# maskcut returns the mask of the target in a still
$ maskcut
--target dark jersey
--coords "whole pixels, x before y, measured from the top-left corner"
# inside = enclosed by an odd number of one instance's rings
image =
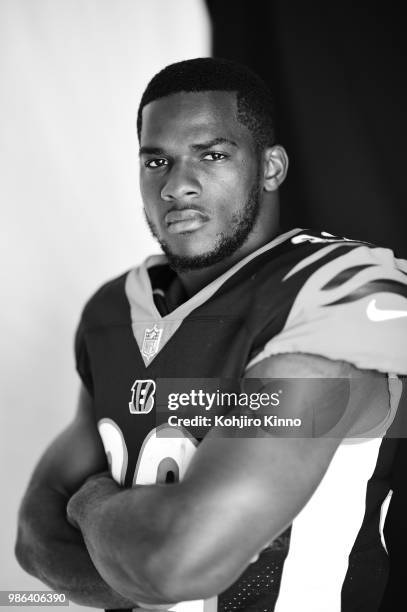
[[[165,290],[172,274],[163,255],[150,257],[141,265],[103,286],[86,304],[76,337],[76,355],[78,372],[94,400],[95,415],[114,479],[126,486],[141,482],[154,482],[159,462],[171,456],[178,461],[180,478],[187,465],[185,458],[193,454],[196,442],[190,439],[176,441],[156,438],[157,413],[153,398],[161,379],[241,379],[253,364],[278,353],[306,353],[349,362],[360,368],[373,369],[389,374],[390,409],[384,421],[361,440],[340,446],[320,486],[289,529],[264,550],[232,587],[218,597],[218,612],[244,611],[248,612],[337,611],[342,610],[377,609],[386,582],[387,558],[381,535],[382,506],[389,492],[388,478],[394,450],[392,440],[381,440],[393,420],[400,394],[400,382],[396,375],[407,374],[406,336],[407,332],[407,262],[396,259],[390,250],[320,232],[292,230],[253,252],[176,309],[165,308]]]

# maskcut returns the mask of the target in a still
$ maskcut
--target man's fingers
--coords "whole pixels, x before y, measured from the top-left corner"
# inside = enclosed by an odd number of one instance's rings
[[[138,608],[133,609],[137,612],[165,612],[171,609],[172,609],[172,605],[170,608],[166,607],[154,607],[144,608],[146,607]]]
[[[167,608],[148,608],[135,608],[136,612],[164,612],[169,609]]]
[[[149,604],[139,603],[140,607],[135,609],[138,612],[166,612],[167,610],[171,610],[177,604]]]

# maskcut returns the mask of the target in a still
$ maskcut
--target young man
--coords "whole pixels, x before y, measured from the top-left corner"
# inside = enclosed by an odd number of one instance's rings
[[[400,394],[399,374],[407,374],[407,266],[387,249],[321,232],[298,230],[280,234],[278,189],[287,174],[288,158],[283,148],[276,144],[269,92],[259,78],[237,64],[206,58],[172,64],[154,77],[142,97],[138,118],[141,189],[147,223],[165,252],[103,286],[85,306],[76,339],[77,367],[83,383],[77,415],[71,425],[50,446],[36,468],[21,507],[16,554],[23,567],[57,590],[64,590],[73,601],[102,608],[170,608],[169,602],[189,602],[182,609],[261,612],[302,610],[332,612],[342,610],[377,609],[386,583],[387,559],[379,528],[380,507],[389,490],[386,480],[394,448],[380,441],[394,417]],[[257,393],[273,390],[278,379],[279,407],[263,407],[258,414],[300,422],[306,426],[294,435],[285,428],[257,426],[243,433],[237,427],[230,435],[213,428],[198,446],[183,427],[169,438],[160,437],[157,397],[166,384],[177,384],[181,378],[189,390],[191,415],[200,380],[222,386],[224,380],[241,381],[241,389]],[[251,413],[236,402],[227,409],[227,416],[240,418]]]

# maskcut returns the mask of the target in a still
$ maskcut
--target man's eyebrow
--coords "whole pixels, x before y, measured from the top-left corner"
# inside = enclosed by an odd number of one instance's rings
[[[161,155],[163,154],[163,150],[161,148],[155,147],[142,146],[139,150],[139,154],[140,156],[144,154],[151,155]]]
[[[191,149],[195,151],[200,151],[208,149],[220,144],[227,144],[231,145],[235,147],[238,147],[237,143],[227,138],[223,137],[218,137],[208,141],[191,145]]]
[[[220,144],[227,144],[236,147],[238,147],[237,143],[230,139],[223,137],[217,137],[207,141],[190,145],[190,148],[194,151],[202,151],[213,147]],[[164,155],[164,150],[159,147],[143,146],[139,148],[139,155]]]

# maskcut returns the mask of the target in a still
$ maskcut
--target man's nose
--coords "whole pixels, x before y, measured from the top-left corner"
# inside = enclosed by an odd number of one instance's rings
[[[186,164],[175,164],[167,175],[165,183],[161,191],[161,197],[163,200],[168,202],[176,200],[180,201],[187,200],[198,197],[201,193],[201,185],[195,172]]]

